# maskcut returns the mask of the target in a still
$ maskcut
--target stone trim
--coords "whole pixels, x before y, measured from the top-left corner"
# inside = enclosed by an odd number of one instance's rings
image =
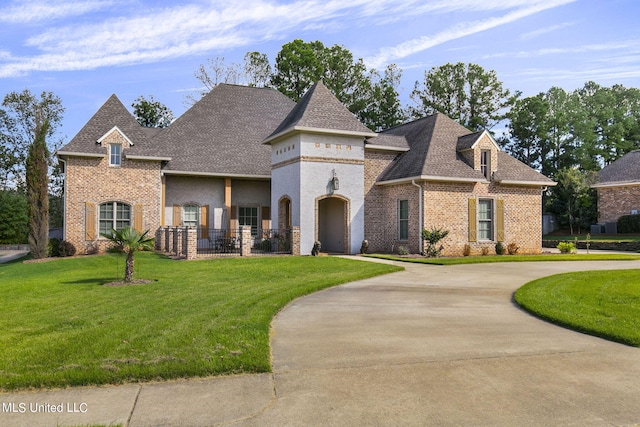
[[[344,159],[327,157],[311,156],[300,156],[284,161],[272,164],[272,170],[283,167],[300,162],[307,162],[328,163],[341,164],[360,165],[364,165],[364,160],[360,159]]]

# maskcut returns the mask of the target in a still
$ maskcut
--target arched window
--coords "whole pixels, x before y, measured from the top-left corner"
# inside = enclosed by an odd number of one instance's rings
[[[100,205],[99,218],[99,232],[102,234],[109,234],[112,228],[118,230],[131,226],[131,208],[128,204],[117,202],[108,202]]]

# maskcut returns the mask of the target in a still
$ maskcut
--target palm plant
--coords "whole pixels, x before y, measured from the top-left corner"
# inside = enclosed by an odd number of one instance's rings
[[[120,230],[111,229],[111,233],[102,233],[102,236],[114,243],[112,250],[126,253],[125,273],[124,278],[124,283],[131,283],[133,279],[134,269],[134,256],[135,252],[143,250],[152,250],[153,246],[154,238],[148,236],[149,230],[146,230],[141,234],[131,226]]]

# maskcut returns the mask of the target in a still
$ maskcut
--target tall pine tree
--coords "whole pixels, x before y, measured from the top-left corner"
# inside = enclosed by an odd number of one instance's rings
[[[48,250],[49,211],[48,192],[48,166],[49,153],[46,143],[46,137],[50,126],[47,118],[42,122],[36,118],[35,139],[29,147],[26,162],[26,185],[28,206],[29,228],[29,243],[32,257],[38,259],[46,257]]]

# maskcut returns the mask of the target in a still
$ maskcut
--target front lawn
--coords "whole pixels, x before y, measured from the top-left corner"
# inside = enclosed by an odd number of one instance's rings
[[[514,298],[519,305],[537,316],[556,324],[578,331],[634,346],[640,346],[640,270],[621,270],[617,271],[591,271],[556,275],[536,280],[525,285],[516,292]]]
[[[121,279],[124,268],[124,257],[116,255],[84,257],[31,264],[13,263],[0,265],[0,349],[0,389],[9,390],[32,387],[58,387],[138,381],[247,372],[270,372],[269,328],[273,316],[288,303],[297,297],[339,284],[400,270],[388,265],[330,257],[282,257],[185,261],[174,261],[155,253],[138,253],[136,257],[136,278],[153,280],[149,284],[122,286],[101,286],[106,283]]]
[[[378,254],[368,254],[367,257],[377,258],[397,261],[428,264],[439,265],[448,265],[471,264],[485,263],[508,262],[530,262],[553,261],[619,261],[640,260],[640,254],[556,254],[534,255],[504,255],[457,257],[441,257],[437,258],[415,257],[406,257],[394,255]]]

